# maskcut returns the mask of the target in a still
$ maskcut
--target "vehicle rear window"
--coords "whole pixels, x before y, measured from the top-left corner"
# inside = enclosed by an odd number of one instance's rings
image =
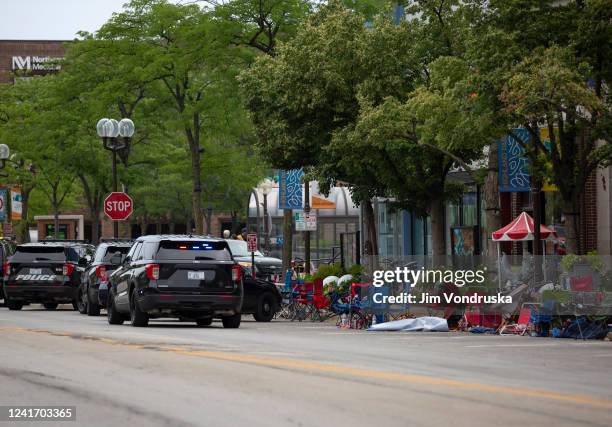
[[[184,261],[205,260],[232,261],[231,255],[225,242],[205,241],[161,241],[157,255],[160,260],[180,260]]]
[[[113,256],[114,254],[118,252],[125,255],[129,252],[130,248],[129,246],[108,246],[105,253],[103,254],[99,254],[103,256],[100,256],[96,255],[96,261],[103,262],[110,262],[110,260]]]
[[[24,246],[18,247],[11,259],[12,262],[44,261],[65,261],[66,259],[65,249],[63,247],[55,246]]]

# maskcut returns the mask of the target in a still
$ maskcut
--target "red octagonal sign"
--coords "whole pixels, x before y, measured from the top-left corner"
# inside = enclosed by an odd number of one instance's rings
[[[125,192],[111,192],[104,201],[104,211],[107,216],[113,220],[125,220],[133,213],[133,201]]]

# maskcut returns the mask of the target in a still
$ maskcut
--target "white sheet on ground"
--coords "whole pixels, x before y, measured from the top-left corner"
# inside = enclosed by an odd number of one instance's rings
[[[422,317],[414,319],[406,319],[382,323],[371,326],[368,330],[373,331],[428,331],[445,332],[449,331],[448,325],[446,319],[435,317]]]

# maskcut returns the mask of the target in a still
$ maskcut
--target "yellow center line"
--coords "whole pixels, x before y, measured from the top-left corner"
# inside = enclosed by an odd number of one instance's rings
[[[161,346],[155,345],[155,350],[182,355],[225,361],[249,364],[261,366],[340,375],[345,376],[431,386],[439,386],[449,388],[507,395],[524,398],[529,397],[612,409],[612,400],[604,399],[586,395],[572,394],[566,394],[542,390],[520,387],[501,386],[443,378],[353,367],[294,359],[243,354],[219,351],[196,350],[177,347]],[[98,343],[142,349],[151,349],[151,345],[126,342],[114,339],[37,329],[15,328],[3,327],[0,331],[23,333],[41,333],[54,336],[86,339]]]

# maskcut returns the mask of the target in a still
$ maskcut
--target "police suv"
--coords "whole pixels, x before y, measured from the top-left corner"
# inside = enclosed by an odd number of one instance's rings
[[[42,241],[44,242],[25,244],[17,246],[15,253],[3,264],[5,303],[10,310],[19,310],[25,305],[33,303],[41,303],[47,310],[55,310],[60,303],[71,303],[76,311],[77,288],[81,281],[81,275],[90,260],[94,247],[85,243],[72,241]]]

